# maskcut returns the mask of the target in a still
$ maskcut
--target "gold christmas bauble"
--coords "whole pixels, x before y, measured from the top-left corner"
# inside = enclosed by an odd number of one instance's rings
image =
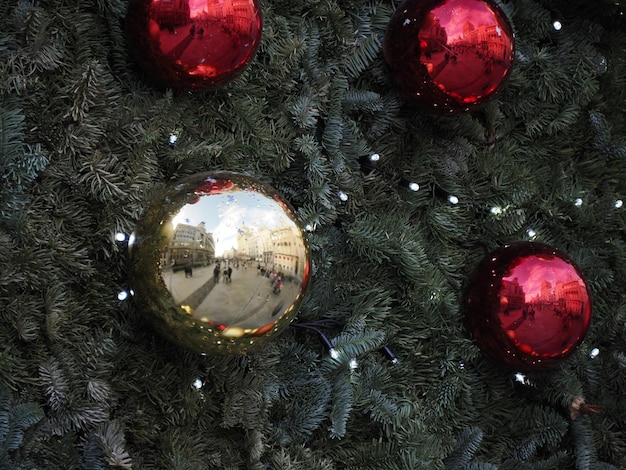
[[[168,187],[153,199],[140,218],[129,241],[129,282],[136,304],[161,335],[182,347],[204,354],[243,354],[261,347],[285,329],[296,315],[309,283],[310,253],[302,225],[290,204],[273,188],[252,177],[230,172],[212,172],[193,175]]]

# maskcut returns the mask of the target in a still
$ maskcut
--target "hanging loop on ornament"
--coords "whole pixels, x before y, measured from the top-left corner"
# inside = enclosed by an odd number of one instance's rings
[[[573,399],[569,407],[570,416],[572,420],[574,420],[583,415],[588,414],[595,414],[604,412],[604,407],[599,405],[590,405],[586,403],[584,397],[578,396]]]

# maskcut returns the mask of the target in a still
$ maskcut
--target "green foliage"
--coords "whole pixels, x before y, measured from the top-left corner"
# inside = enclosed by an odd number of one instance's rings
[[[0,97],[0,217],[4,218],[15,217],[28,201],[25,193],[29,185],[46,166],[48,160],[38,144],[30,145],[25,142],[25,117],[17,99],[10,96],[4,99]]]
[[[24,440],[26,432],[41,421],[44,415],[42,409],[35,403],[30,402],[26,403],[19,403],[6,388],[0,388],[0,464],[6,468],[26,468],[21,465],[25,466],[29,465],[28,461],[22,462],[16,457],[17,453],[20,448],[25,448],[27,444]]]
[[[20,469],[357,469],[626,469],[626,417],[622,399],[626,388],[625,285],[626,281],[626,213],[619,203],[626,195],[625,165],[626,31],[618,7],[609,2],[519,0],[499,3],[515,30],[516,52],[509,80],[498,95],[473,115],[440,116],[412,107],[397,91],[382,54],[387,23],[398,3],[379,0],[277,0],[263,3],[263,38],[257,56],[242,75],[222,89],[203,94],[154,89],[142,81],[125,42],[126,1],[9,0],[0,4],[0,421],[0,467]],[[310,241],[312,282],[297,321],[320,326],[337,355],[331,356],[315,330],[294,327],[261,350],[244,356],[198,357],[163,341],[147,324],[134,303],[115,298],[127,286],[127,243],[115,240],[116,232],[130,233],[156,190],[182,176],[214,169],[244,172],[274,185],[295,207]],[[463,322],[463,289],[473,268],[490,250],[510,241],[532,239],[552,244],[571,255],[584,272],[593,295],[594,319],[584,343],[565,364],[549,372],[529,374],[525,383],[483,356],[467,335]],[[578,398],[603,407],[605,412],[571,419],[570,406]],[[358,159],[378,152],[382,171],[363,170]],[[563,30],[555,32],[550,19],[562,14]],[[420,184],[419,192],[408,190],[406,180]],[[447,194],[458,196],[458,204],[449,204]]]

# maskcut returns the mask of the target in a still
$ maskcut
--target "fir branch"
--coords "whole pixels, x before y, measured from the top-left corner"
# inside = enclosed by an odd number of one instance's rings
[[[349,78],[354,79],[358,78],[378,57],[382,49],[382,44],[377,34],[372,34],[356,41],[353,49],[349,50],[349,54],[343,68]]]
[[[110,466],[126,469],[132,469],[132,460],[125,448],[126,447],[123,429],[118,421],[109,421],[103,425],[96,431],[96,435],[102,447],[106,460]]]
[[[279,441],[283,446],[293,442],[302,442],[310,438],[326,418],[332,396],[330,382],[319,374],[303,375],[299,371],[294,371],[291,377],[286,376],[281,389],[281,399],[274,404],[272,414],[281,419],[277,422],[277,430],[280,434]]]
[[[572,436],[575,442],[576,467],[581,470],[590,470],[595,467],[597,460],[597,454],[593,445],[593,432],[590,425],[590,420],[588,416],[582,416],[572,421],[571,428]]]
[[[384,135],[393,126],[397,127],[400,116],[400,111],[403,105],[403,103],[398,96],[387,94],[382,97],[382,109],[374,115],[373,119],[367,133],[370,139],[374,140]]]
[[[69,385],[61,366],[57,361],[51,358],[47,362],[42,364],[39,369],[40,379],[45,389],[48,405],[51,410],[59,410],[66,404],[69,392]]]
[[[330,411],[330,419],[331,423],[329,427],[330,437],[335,439],[344,437],[346,433],[346,428],[348,419],[352,410],[353,392],[349,372],[339,375],[335,381],[332,388],[332,407]]]
[[[516,422],[522,424],[521,429],[525,429],[529,433],[532,440],[537,446],[544,447],[557,447],[568,431],[568,424],[561,414],[550,408],[535,406],[530,406],[523,409],[517,417]]]
[[[294,123],[300,128],[304,130],[312,130],[317,124],[320,113],[318,104],[317,104],[312,95],[307,94],[299,96],[292,106],[291,112]],[[315,144],[311,140],[310,145]]]
[[[41,421],[44,415],[39,405],[32,403],[18,403],[9,391],[2,387],[0,390],[0,462],[14,466],[19,465],[12,460],[13,452],[18,450],[23,445],[26,431]]]
[[[345,107],[347,112],[360,111],[365,111],[373,114],[382,110],[384,105],[380,94],[369,90],[359,90],[351,89],[346,92],[345,103]]]
[[[84,161],[78,171],[79,175],[77,181],[77,183],[83,186],[94,200],[111,201],[119,200],[128,196],[124,188],[124,182],[122,178],[118,173],[113,171],[118,164],[117,160],[109,155],[103,155],[100,151],[95,151],[88,160]]]
[[[483,439],[483,432],[477,428],[473,427],[471,428],[465,428],[457,437],[457,449],[445,459],[445,468],[450,470],[457,469],[472,469],[495,470],[495,466],[484,463],[480,463],[473,461],[474,455],[478,449]]]
[[[0,157],[0,177],[2,181],[0,192],[0,200],[1,204],[0,215],[7,217],[24,206],[27,200],[24,191],[28,186],[48,164],[48,160],[38,146],[29,147],[25,144],[24,125],[25,116],[19,106],[19,102],[14,98],[0,99]]]

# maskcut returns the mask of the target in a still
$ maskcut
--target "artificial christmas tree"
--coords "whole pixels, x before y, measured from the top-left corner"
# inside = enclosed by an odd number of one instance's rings
[[[2,183],[0,187],[0,468],[253,469],[429,469],[490,468],[617,469],[626,467],[626,344],[625,135],[626,30],[619,5],[608,2],[519,0],[498,2],[515,34],[515,56],[507,81],[497,95],[475,112],[442,117],[413,107],[396,87],[382,54],[386,28],[399,2],[348,0],[268,0],[261,2],[264,32],[257,54],[239,76],[214,92],[188,93],[153,88],[134,63],[125,34],[126,0],[7,1],[0,4],[0,146]],[[311,252],[310,288],[294,322],[277,339],[248,354],[209,357],[170,343],[154,330],[128,293],[128,237],[161,188],[191,175],[218,170],[244,173],[271,185],[293,206],[308,233]],[[567,253],[585,275],[593,301],[593,318],[584,340],[569,358],[550,371],[521,373],[495,364],[479,350],[464,325],[462,298],[471,274],[488,252],[514,241],[539,241]],[[271,260],[278,251],[269,237],[265,256]]]

